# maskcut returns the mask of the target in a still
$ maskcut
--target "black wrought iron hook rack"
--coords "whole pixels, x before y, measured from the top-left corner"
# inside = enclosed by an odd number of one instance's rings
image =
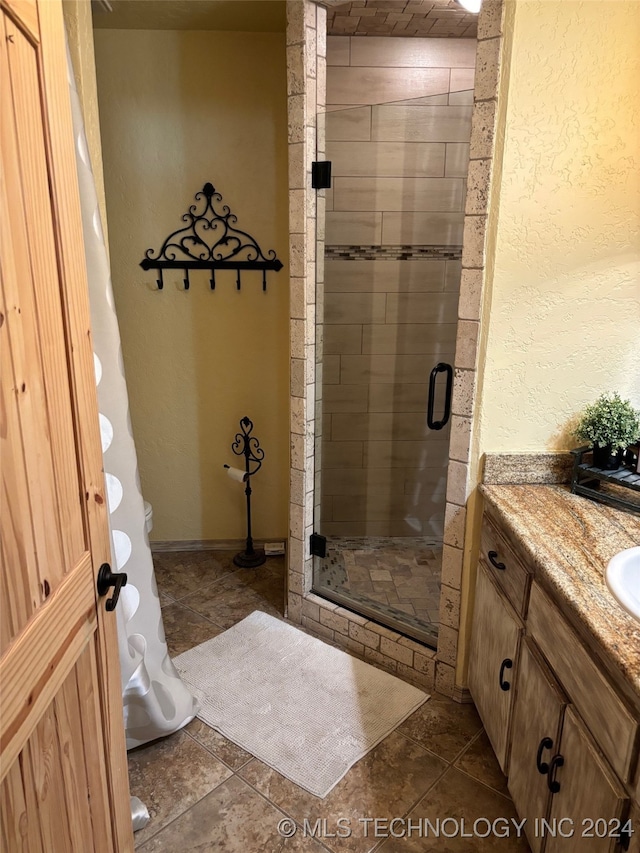
[[[283,266],[274,249],[265,255],[255,239],[248,233],[234,227],[238,220],[225,203],[216,210],[216,204],[222,203],[222,195],[207,181],[201,191],[195,194],[195,202],[181,218],[187,225],[169,235],[157,253],[152,249],[148,249],[140,265],[144,270],[155,269],[160,273],[156,283],[159,291],[164,287],[163,270],[182,270],[184,274],[183,284],[186,291],[190,288],[189,271],[194,270],[208,270],[210,274],[210,289],[215,290],[216,285],[215,274],[217,270],[232,270],[236,272],[236,289],[241,290],[241,272],[245,270],[262,270],[262,290],[266,291],[267,271],[279,271]]]

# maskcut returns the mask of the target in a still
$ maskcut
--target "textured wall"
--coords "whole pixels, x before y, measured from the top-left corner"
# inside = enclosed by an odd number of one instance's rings
[[[338,536],[427,536],[442,540],[450,424],[439,433],[426,426],[429,373],[438,362],[454,363],[465,187],[468,165],[476,41],[471,39],[329,38],[327,61],[327,156],[332,162],[333,186],[327,198],[323,327],[321,532]],[[444,375],[440,375],[436,417],[443,411]]]
[[[638,2],[538,2],[518,0],[516,9],[501,190],[482,403],[480,451],[524,451],[564,449],[576,445],[566,429],[569,418],[603,391],[617,390],[640,406],[640,279],[638,257],[640,214],[640,31]]]
[[[228,539],[244,536],[245,518],[243,488],[225,476],[222,463],[235,461],[229,449],[242,415],[250,416],[267,457],[254,489],[254,534],[258,537],[286,536],[289,469],[288,427],[288,260],[285,38],[280,34],[115,30],[96,30],[95,40],[113,280],[129,389],[133,425],[145,497],[154,505],[154,540]],[[267,293],[262,292],[260,273],[244,273],[242,291],[236,292],[234,273],[218,274],[216,292],[210,292],[206,272],[192,273],[189,293],[181,291],[181,275],[166,274],[163,293],[154,291],[155,273],[144,273],[138,265],[148,247],[158,248],[166,236],[182,224],[180,218],[208,179],[238,216],[238,226],[254,235],[265,251],[274,247],[285,266],[282,272],[269,274]]]

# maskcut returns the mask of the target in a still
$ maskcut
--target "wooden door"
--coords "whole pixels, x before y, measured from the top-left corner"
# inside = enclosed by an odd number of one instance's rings
[[[69,98],[62,12],[59,0],[0,0],[0,439],[1,443],[0,688],[0,846],[2,850],[50,853],[133,851],[115,615],[104,610],[104,600],[96,597],[96,574],[110,556],[85,269]]]
[[[546,853],[613,853],[616,846],[622,818],[626,813],[628,802],[624,791],[573,708],[569,706],[566,711],[559,752],[564,761],[555,774],[560,789],[552,796],[550,815],[551,826],[564,818],[573,831],[571,837],[563,838],[557,835],[547,839]]]
[[[469,688],[503,773],[507,773],[510,716],[521,632],[521,626],[512,611],[495,586],[484,566],[479,563],[474,608],[469,668]]]
[[[511,732],[512,745],[509,767],[508,786],[520,819],[526,819],[525,830],[533,853],[539,853],[543,847],[543,834],[539,831],[540,819],[547,818],[550,795],[547,776],[539,771],[538,765],[548,767],[552,757],[558,752],[562,720],[567,701],[542,659],[534,644],[529,638],[524,638],[520,654]]]

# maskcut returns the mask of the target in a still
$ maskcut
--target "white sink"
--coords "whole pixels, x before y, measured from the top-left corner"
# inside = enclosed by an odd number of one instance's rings
[[[635,618],[640,621],[640,547],[635,547],[620,552],[611,559],[606,568],[606,580],[609,590],[624,609]]]

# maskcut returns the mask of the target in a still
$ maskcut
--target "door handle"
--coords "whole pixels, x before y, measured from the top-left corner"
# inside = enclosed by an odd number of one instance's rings
[[[549,767],[548,763],[542,761],[542,754],[545,749],[551,749],[553,746],[553,740],[545,736],[541,741],[538,748],[536,759],[536,766],[538,771],[541,775],[545,775],[549,772]]]
[[[453,368],[450,364],[444,363],[438,363],[431,371],[429,382],[428,407],[427,412],[427,424],[430,430],[440,430],[445,426],[449,419],[451,412],[451,403],[453,380]],[[445,372],[447,376],[445,392],[445,406],[442,419],[438,421],[434,421],[435,390],[437,377],[440,372]]]
[[[547,775],[547,782],[549,790],[553,794],[560,792],[560,783],[555,778],[556,768],[564,766],[564,757],[558,753],[551,760]]]
[[[500,688],[504,691],[510,690],[511,685],[509,681],[504,680],[504,673],[505,669],[511,669],[513,665],[513,661],[509,658],[505,658],[502,662],[500,669],[499,676],[499,682]]]
[[[109,563],[103,563],[100,567],[97,578],[97,591],[99,596],[105,596],[112,586],[114,589],[113,596],[106,601],[105,609],[108,611],[113,611],[117,604],[121,588],[127,584],[127,573],[117,573],[112,572]]]

